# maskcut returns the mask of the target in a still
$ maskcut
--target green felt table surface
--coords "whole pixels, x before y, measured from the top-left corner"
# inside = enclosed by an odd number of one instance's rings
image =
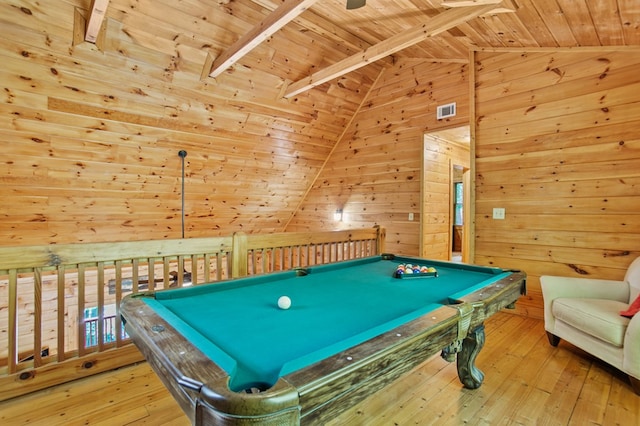
[[[216,283],[159,292],[145,301],[204,353],[231,375],[230,387],[235,390],[256,386],[270,386],[281,376],[358,344],[451,302],[451,298],[470,293],[505,276],[500,269],[399,257],[389,260],[377,256],[325,265],[313,266],[306,269],[309,273],[301,276],[293,271],[263,275]],[[399,263],[413,263],[437,267],[438,277],[399,279],[393,276]],[[284,295],[289,296],[293,303],[287,311],[277,307],[278,298]]]

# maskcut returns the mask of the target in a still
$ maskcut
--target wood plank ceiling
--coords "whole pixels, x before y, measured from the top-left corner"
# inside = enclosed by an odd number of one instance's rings
[[[199,47],[209,55],[209,61],[203,64],[203,76],[216,77],[231,67],[264,41],[268,42],[277,31],[293,21],[297,31],[315,33],[327,43],[343,46],[343,54],[352,55],[335,62],[339,56],[331,48],[321,52],[324,59],[334,67],[334,73],[315,71],[316,62],[308,64],[308,84],[301,80],[293,84],[295,88],[287,91],[287,97],[331,79],[390,56],[401,57],[432,58],[439,61],[466,60],[470,47],[554,47],[640,45],[640,5],[634,0],[579,1],[563,0],[465,0],[437,1],[421,0],[369,0],[367,6],[356,9],[346,9],[346,0],[286,0],[280,3],[267,0],[248,1],[220,0],[215,2],[188,0],[173,2],[157,2],[151,6],[146,1],[93,0],[86,30],[86,41],[95,42],[110,2],[115,15],[138,12],[161,25],[163,16],[170,19],[166,24],[176,27],[195,42],[191,47],[197,49],[200,37],[212,40]],[[229,46],[220,45],[220,41],[230,37],[235,41]],[[172,20],[176,12],[184,16],[184,20]],[[218,37],[220,31],[233,32],[225,37]],[[242,17],[261,19],[253,24]],[[228,21],[241,21],[235,26]],[[196,28],[204,31],[197,35]]]

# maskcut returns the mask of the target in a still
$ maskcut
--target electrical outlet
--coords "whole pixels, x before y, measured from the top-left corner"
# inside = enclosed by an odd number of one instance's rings
[[[414,219],[414,213],[409,213],[408,215],[408,219],[409,221],[413,221]]]
[[[505,208],[493,208],[493,219],[496,219],[501,220],[505,219]]]

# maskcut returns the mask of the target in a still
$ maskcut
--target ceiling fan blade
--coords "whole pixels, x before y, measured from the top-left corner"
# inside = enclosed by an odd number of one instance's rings
[[[347,0],[347,2],[346,9],[349,10],[356,9],[365,6],[366,2],[366,0]]]

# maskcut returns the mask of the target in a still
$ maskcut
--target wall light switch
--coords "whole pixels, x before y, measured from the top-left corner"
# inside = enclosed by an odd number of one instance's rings
[[[505,219],[505,208],[493,208],[493,219],[497,219],[501,220]]]
[[[414,213],[409,213],[408,215],[408,219],[409,221],[413,221],[414,219]]]

